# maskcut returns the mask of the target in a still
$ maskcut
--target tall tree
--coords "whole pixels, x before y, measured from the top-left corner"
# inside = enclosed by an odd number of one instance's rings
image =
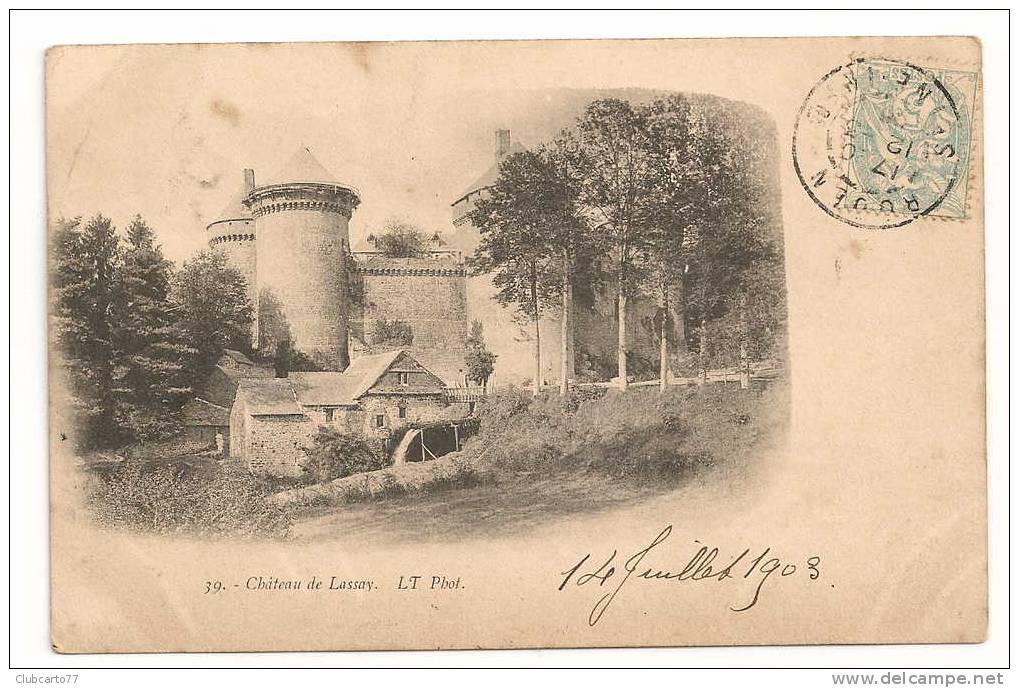
[[[180,407],[190,392],[187,368],[198,351],[187,344],[174,307],[169,300],[172,266],[155,243],[153,230],[137,215],[129,226],[123,258],[115,272],[116,298],[112,305],[112,340],[115,353],[114,386],[117,425],[132,439],[147,441],[171,436],[180,431]]]
[[[110,220],[99,214],[83,225],[80,219],[59,221],[53,235],[52,266],[54,324],[68,380],[78,427],[77,441],[81,448],[96,448],[116,446],[121,440],[114,419],[114,352],[111,317],[116,295],[115,274],[120,257],[119,239]]]
[[[595,289],[600,281],[599,262],[605,247],[599,233],[592,232],[581,210],[581,203],[584,163],[578,142],[570,132],[562,131],[554,139],[538,148],[530,162],[536,167],[532,186],[528,191],[536,213],[543,218],[544,232],[544,244],[549,252],[549,259],[558,275],[560,298],[560,394],[565,395],[569,388],[569,381],[575,374],[572,356],[575,349],[575,322],[574,291],[579,287],[589,290]]]
[[[466,349],[465,360],[467,380],[481,386],[486,387],[490,378],[494,371],[496,356],[487,347],[484,336],[482,323],[477,320],[473,320],[470,333],[466,340]]]
[[[735,338],[746,340],[750,319],[747,310],[756,299],[748,297],[747,288],[751,284],[776,286],[771,282],[749,278],[757,270],[781,272],[781,260],[775,235],[777,212],[775,205],[774,172],[770,167],[776,155],[770,148],[769,125],[730,104],[708,101],[697,110],[692,130],[698,146],[699,164],[713,172],[712,181],[704,185],[702,219],[695,227],[687,277],[687,312],[695,321],[702,375],[706,375],[710,351],[749,350],[747,346],[737,346]]]
[[[474,274],[493,273],[493,284],[497,288],[496,299],[502,304],[515,306],[519,312],[533,323],[534,396],[540,393],[542,378],[539,322],[542,310],[554,303],[559,284],[548,276],[555,274],[557,265],[548,241],[547,218],[539,199],[533,193],[544,184],[544,167],[538,155],[528,151],[510,155],[501,163],[499,176],[486,197],[478,200],[473,220],[481,235],[481,241],[469,263]]]
[[[659,338],[659,378],[661,392],[667,388],[670,365],[669,342],[685,347],[682,283],[688,264],[691,240],[695,235],[697,225],[703,222],[705,188],[715,181],[710,168],[702,163],[691,125],[691,104],[683,94],[677,94],[653,102],[643,108],[644,120],[647,124],[652,200],[648,216],[648,243],[650,259],[650,282],[659,305],[656,321]]]
[[[606,99],[592,102],[580,118],[577,126],[584,164],[583,202],[588,221],[597,232],[603,232],[611,241],[617,292],[618,333],[617,368],[620,387],[625,389],[627,385],[627,304],[629,299],[637,295],[646,278],[648,245],[647,213],[651,205],[649,139],[644,114],[623,100]]]
[[[224,349],[230,348],[250,352],[251,342],[252,306],[248,300],[245,280],[242,274],[227,265],[225,256],[220,251],[203,251],[184,263],[173,281],[171,296],[178,309],[181,326],[185,334],[185,342],[198,351],[190,380],[201,381],[215,364]]]

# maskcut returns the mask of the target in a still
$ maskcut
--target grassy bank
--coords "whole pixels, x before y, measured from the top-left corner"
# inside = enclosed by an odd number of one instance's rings
[[[463,452],[485,482],[521,479],[537,471],[542,474],[592,472],[635,485],[667,485],[681,483],[715,468],[742,469],[750,466],[762,445],[786,422],[788,407],[784,386],[743,390],[734,384],[718,384],[692,388],[671,388],[663,394],[656,388],[636,388],[623,392],[616,390],[575,391],[566,397],[546,396],[534,399],[525,392],[511,390],[491,397],[481,411],[481,432],[469,441]]]
[[[271,487],[236,466],[220,466],[214,462],[195,466],[169,459],[164,463],[145,463],[133,461],[113,470],[82,474],[80,483],[83,499],[94,522],[104,528],[171,535],[236,538],[285,537],[290,526],[291,513],[269,502]]]
[[[431,462],[393,467],[294,490],[251,477],[242,466],[183,462],[131,462],[115,470],[88,474],[83,483],[85,500],[96,523],[108,527],[167,534],[231,537],[270,537],[329,538],[360,531],[384,537],[390,527],[401,537],[462,537],[464,533],[512,532],[571,514],[589,513],[633,502],[703,479],[722,480],[727,487],[754,469],[787,424],[788,402],[784,383],[762,389],[740,390],[736,384],[671,389],[661,395],[657,388],[633,388],[624,393],[617,390],[575,391],[565,398],[552,394],[535,399],[523,390],[505,390],[488,398],[480,410],[480,429],[459,452]]]
[[[504,391],[490,398],[481,412],[482,427],[461,452],[430,463],[455,462],[455,472],[449,466],[435,472],[435,484],[423,482],[373,491],[348,500],[337,490],[337,499],[295,505],[292,538],[323,540],[350,537],[399,540],[444,539],[512,534],[567,518],[636,504],[687,486],[698,492],[710,480],[722,486],[726,495],[752,471],[782,435],[789,413],[785,386],[780,384],[767,389],[740,390],[737,385],[711,385],[699,388],[671,389],[664,396],[649,387],[625,392],[576,393],[565,399],[554,396],[533,399],[524,391]]]

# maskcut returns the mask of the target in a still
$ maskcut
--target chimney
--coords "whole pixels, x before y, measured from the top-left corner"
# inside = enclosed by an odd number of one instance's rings
[[[244,177],[244,186],[245,192],[251,192],[255,187],[255,178],[253,169],[243,169]]]
[[[501,159],[508,154],[511,145],[510,130],[506,129],[495,130],[497,147],[496,154],[497,159]]]

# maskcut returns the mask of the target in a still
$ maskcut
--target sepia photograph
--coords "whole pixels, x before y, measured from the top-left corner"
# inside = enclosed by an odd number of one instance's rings
[[[67,379],[69,438],[87,511],[96,524],[113,529],[216,536],[326,539],[356,532],[373,539],[483,536],[511,532],[710,481],[746,488],[763,456],[783,442],[789,410],[785,355],[786,313],[775,127],[765,113],[744,103],[687,93],[544,91],[516,98],[525,145],[508,128],[476,131],[468,122],[444,132],[440,112],[419,143],[397,123],[346,165],[369,174],[365,191],[328,170],[308,146],[300,146],[273,171],[211,169],[166,200],[164,186],[153,184],[153,220],[137,213],[118,228],[113,210],[82,216],[54,209],[53,292],[56,368]],[[446,178],[477,177],[460,189],[419,171],[432,147],[440,147]],[[242,115],[233,104],[216,100],[201,117],[233,128]],[[330,131],[308,127],[298,137],[330,141]],[[323,154],[342,161],[349,154],[326,143]],[[484,105],[458,99],[457,108],[478,112]],[[479,145],[488,134],[488,155],[470,155]],[[351,131],[381,115],[347,123]]]
[[[69,666],[121,657],[178,658],[251,653],[251,668],[322,658],[405,651],[810,646],[975,647],[997,641],[991,556],[996,549],[988,427],[988,350],[985,219],[985,46],[973,35],[842,36],[817,28],[802,37],[511,38],[515,40],[238,40],[55,42],[37,55],[44,78],[45,194],[38,235],[45,314],[43,454],[28,459],[46,467],[48,652]],[[494,11],[476,18],[543,16]],[[455,665],[471,655],[435,653]]]

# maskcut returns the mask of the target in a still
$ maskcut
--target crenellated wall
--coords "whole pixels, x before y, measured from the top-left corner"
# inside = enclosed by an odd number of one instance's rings
[[[210,248],[224,252],[229,264],[241,272],[248,284],[249,297],[256,312],[253,341],[260,354],[271,359],[281,338],[289,337],[295,349],[311,357],[322,370],[344,370],[354,356],[404,347],[449,384],[463,381],[465,342],[469,330],[466,269],[459,251],[434,251],[418,258],[390,258],[377,253],[350,253],[349,220],[361,200],[354,188],[334,182],[298,180],[329,178],[305,149],[273,182],[256,187],[253,170],[245,170],[243,190],[207,229]],[[412,341],[380,340],[372,334],[380,320],[410,328]]]
[[[434,252],[420,258],[390,258],[374,253],[355,253],[354,269],[357,300],[353,306],[351,326],[352,357],[379,349],[404,348],[411,352],[414,357],[448,384],[455,384],[463,376],[465,343],[469,328],[467,301],[466,271],[458,252]],[[380,319],[403,322],[410,327],[413,339],[410,343],[379,342],[372,339],[373,328]]]

